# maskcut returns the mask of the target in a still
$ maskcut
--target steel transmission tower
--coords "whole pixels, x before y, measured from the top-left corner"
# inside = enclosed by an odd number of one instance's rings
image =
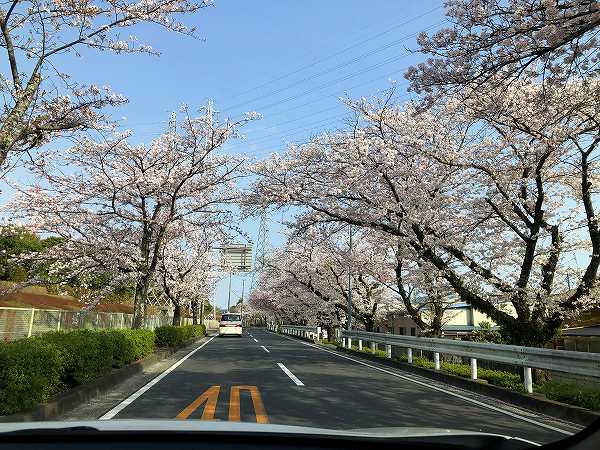
[[[270,218],[268,213],[266,210],[261,213],[258,234],[255,247],[254,269],[252,273],[251,284],[250,290],[254,289],[256,281],[256,275],[261,273],[264,269],[266,256],[270,250],[269,231],[269,224]]]

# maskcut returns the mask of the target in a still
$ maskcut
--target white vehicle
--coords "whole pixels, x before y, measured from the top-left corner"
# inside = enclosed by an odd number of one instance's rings
[[[221,319],[219,326],[219,336],[230,335],[242,336],[242,319],[240,313],[223,313]]]

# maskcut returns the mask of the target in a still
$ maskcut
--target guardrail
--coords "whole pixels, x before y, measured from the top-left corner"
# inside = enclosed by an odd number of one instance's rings
[[[477,359],[501,362],[519,366],[524,368],[524,389],[529,393],[533,393],[533,386],[531,368],[547,369],[588,376],[600,376],[600,354],[509,345],[494,344],[436,338],[428,338],[359,331],[352,331],[342,330],[342,345],[347,348],[352,348],[352,339],[357,339],[359,350],[362,350],[364,340],[371,343],[371,347],[375,348],[378,343],[385,344],[387,356],[391,359],[391,347],[395,346],[407,349],[408,364],[412,364],[413,360],[412,350],[416,349],[429,351],[433,352],[435,370],[440,370],[440,354],[448,354],[466,357],[470,358],[471,374],[471,380],[477,380]]]
[[[281,333],[309,339],[317,340],[321,340],[321,328],[317,326],[312,327],[312,326],[286,325],[284,324],[279,327]]]

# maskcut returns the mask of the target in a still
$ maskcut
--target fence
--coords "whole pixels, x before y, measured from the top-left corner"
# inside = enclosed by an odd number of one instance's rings
[[[128,328],[132,326],[133,314],[90,311],[82,314],[78,311],[52,310],[29,308],[0,307],[0,341],[10,341],[39,334],[50,331],[67,330],[79,328],[99,329],[106,328]],[[152,315],[145,318],[145,328],[152,329],[162,325],[171,324],[172,318],[166,315]]]
[[[440,354],[448,354],[470,358],[471,372],[471,380],[477,380],[477,359],[507,363],[524,368],[524,382],[525,390],[529,393],[533,393],[533,386],[531,368],[545,369],[585,376],[600,376],[600,354],[507,345],[481,343],[446,339],[417,337],[358,331],[352,331],[342,330],[343,347],[351,348],[353,339],[358,340],[358,348],[362,350],[363,342],[370,342],[373,348],[378,343],[385,344],[387,356],[391,358],[391,349],[393,345],[407,349],[407,362],[412,365],[412,349],[419,349],[433,352],[435,370],[440,370]]]

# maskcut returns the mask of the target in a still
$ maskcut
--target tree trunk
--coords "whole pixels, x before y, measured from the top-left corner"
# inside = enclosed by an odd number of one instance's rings
[[[134,300],[133,315],[133,321],[132,328],[136,329],[143,328],[144,324],[145,315],[145,311],[147,300],[148,292],[150,281],[150,277],[142,277],[136,284]]]
[[[179,304],[174,302],[174,312],[172,324],[174,326],[181,326],[181,307]]]
[[[193,325],[197,325],[198,323],[198,301],[196,300],[192,300],[191,304],[192,314],[192,321]]]
[[[331,325],[328,325],[324,326],[325,330],[327,333],[327,338],[330,342],[331,341],[335,339],[334,333],[334,330],[332,326]]]
[[[0,167],[4,167],[9,154],[19,139],[24,139],[27,133],[28,120],[25,116],[39,89],[42,78],[40,74],[36,72],[32,75],[23,91],[17,96],[19,97],[15,105],[11,110],[0,127]]]

